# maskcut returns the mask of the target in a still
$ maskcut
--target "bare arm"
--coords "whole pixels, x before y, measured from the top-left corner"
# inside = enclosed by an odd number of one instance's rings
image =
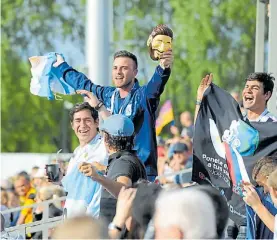
[[[100,100],[92,93],[86,90],[78,90],[77,93],[80,94],[85,95],[85,101],[87,101],[90,105],[91,107],[95,108],[100,104],[101,104]],[[98,109],[98,112],[101,118],[104,119],[110,116],[111,114],[106,108],[104,104]]]
[[[18,220],[16,225],[19,225],[24,224],[25,220],[27,215],[24,215],[21,213]]]
[[[197,93],[197,97],[195,110],[194,119],[194,124],[195,124],[198,114],[200,108],[201,102],[203,98],[204,93],[208,87],[209,87],[212,82],[213,78],[213,74],[212,73],[210,74],[205,76],[202,80],[198,88]]]
[[[93,178],[92,179],[92,180],[96,181],[100,184],[109,192],[115,197],[117,198],[120,191],[123,186],[128,187],[129,187],[133,184],[132,183],[131,179],[125,176],[121,176],[116,179],[116,181],[110,179],[104,176],[102,176],[97,173],[91,163],[81,163],[79,166],[79,171],[82,172],[85,176]]]
[[[249,205],[256,213],[267,227],[273,232],[274,232],[274,227],[275,219],[274,217],[267,209],[262,203],[259,196],[256,191],[253,185],[249,183],[244,183],[244,185],[243,187],[245,192],[244,193],[244,197],[243,199],[247,205]]]
[[[262,203],[257,206],[253,207],[253,209],[257,214],[259,217],[263,222],[270,230],[270,231],[274,232],[274,228],[275,220],[274,216],[269,212],[265,206]]]

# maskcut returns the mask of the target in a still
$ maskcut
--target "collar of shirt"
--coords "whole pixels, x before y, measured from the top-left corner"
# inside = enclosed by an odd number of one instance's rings
[[[266,116],[269,112],[267,108],[265,108],[265,109],[258,118],[257,118],[253,120],[249,120],[247,117],[247,111],[244,116],[244,120],[248,119],[250,122],[260,122],[264,116]]]

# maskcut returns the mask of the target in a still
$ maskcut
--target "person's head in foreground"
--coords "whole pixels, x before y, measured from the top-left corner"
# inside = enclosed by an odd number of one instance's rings
[[[172,49],[173,33],[173,32],[169,27],[164,24],[160,24],[153,29],[148,39],[147,44],[147,45],[149,49],[149,53],[152,60],[159,60],[162,54],[163,53]]]
[[[99,220],[94,219],[88,216],[79,216],[81,217],[77,217],[65,220],[64,222],[57,226],[57,227],[54,231],[52,239],[107,239],[108,237],[108,230],[106,226]]]
[[[252,178],[259,186],[263,187],[264,191],[264,193],[268,193],[269,191],[269,190],[267,182],[269,175],[277,169],[277,158],[272,156],[266,156],[257,161],[253,169],[252,174]]]
[[[156,207],[154,220],[155,234],[155,239],[213,239],[217,238],[216,217],[216,213],[212,199],[204,192],[193,187],[190,188],[180,189],[161,193],[156,202]]]
[[[229,207],[228,207],[226,199],[222,196],[218,190],[212,187],[201,185],[203,186],[198,185],[200,186],[195,186],[194,188],[204,192],[205,193],[211,198],[215,209],[216,218],[217,232],[217,238],[221,238],[224,236],[224,232],[226,227],[229,216]]]
[[[103,121],[100,126],[100,130],[102,131],[106,147],[109,153],[112,153],[125,150],[130,151],[133,149],[134,141],[133,143],[134,137],[134,125],[132,121],[127,117],[123,115],[119,114],[115,114],[110,116]]]

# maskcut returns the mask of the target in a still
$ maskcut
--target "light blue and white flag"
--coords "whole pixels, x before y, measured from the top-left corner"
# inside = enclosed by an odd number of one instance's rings
[[[56,52],[51,52],[41,56],[35,56],[28,58],[32,66],[31,70],[32,76],[30,87],[30,92],[35,95],[48,98],[48,100],[55,100],[55,94],[57,93],[65,95],[70,95],[75,94],[75,89],[74,89],[64,81],[61,71],[60,73],[57,68],[53,67],[53,65],[56,61]],[[62,54],[58,54],[60,55],[64,58]]]
[[[70,173],[65,176],[62,180],[62,184],[66,192],[68,192],[66,201],[67,201],[66,207],[69,213],[70,217],[76,215],[87,214],[96,218],[99,216],[100,208],[100,200],[101,192],[102,188],[100,184],[88,177],[87,177],[79,171],[77,166],[75,166]]]

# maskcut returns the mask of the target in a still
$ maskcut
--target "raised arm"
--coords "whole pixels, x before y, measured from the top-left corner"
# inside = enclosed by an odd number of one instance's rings
[[[146,97],[149,98],[156,98],[160,97],[160,96],[164,90],[165,85],[167,82],[170,76],[172,63],[173,63],[173,54],[171,49],[170,51],[164,52],[161,57],[160,63],[157,67],[154,74],[151,79],[148,83],[146,87]]]
[[[211,73],[210,75],[206,75],[202,80],[198,88],[197,93],[197,97],[195,110],[194,119],[194,124],[195,124],[200,107],[203,97],[204,93],[208,87],[209,87],[212,82],[213,78],[213,74]]]
[[[96,96],[92,93],[86,90],[78,90],[77,93],[80,94],[85,95],[85,101],[87,101],[90,105],[92,107],[96,109],[94,110],[97,110],[101,118],[104,119],[110,116],[111,114],[106,108],[104,104],[96,98]]]
[[[53,64],[53,68],[54,67],[52,71],[58,75],[62,75],[63,79],[67,83],[76,90],[82,90],[84,89],[93,93],[100,101],[105,102],[109,92],[114,89],[111,87],[105,87],[98,85],[94,84],[87,76],[80,72],[79,72],[68,65],[60,55],[57,55],[57,61]]]

